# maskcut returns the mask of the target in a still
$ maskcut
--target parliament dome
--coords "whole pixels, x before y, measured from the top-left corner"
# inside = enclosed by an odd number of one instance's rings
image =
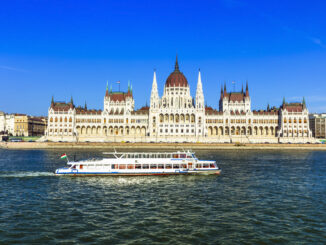
[[[186,77],[182,74],[184,73],[180,72],[178,63],[178,59],[176,57],[175,69],[169,76],[166,81],[165,86],[168,87],[188,87],[188,83]]]

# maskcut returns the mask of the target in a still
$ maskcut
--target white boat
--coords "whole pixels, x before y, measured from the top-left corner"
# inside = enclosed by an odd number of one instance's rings
[[[181,152],[176,152],[120,152],[122,153],[114,152],[103,152],[111,157],[100,159],[91,159],[79,161],[71,161],[67,160],[68,167],[59,168],[55,172],[56,175],[83,176],[108,175],[123,176],[154,175],[177,175],[184,174],[182,175],[197,174],[220,174],[221,171],[216,164],[216,161],[206,160],[200,160],[196,157],[194,152],[188,151]]]

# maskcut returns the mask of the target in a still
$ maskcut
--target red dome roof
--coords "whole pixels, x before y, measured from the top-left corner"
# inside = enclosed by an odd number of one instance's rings
[[[177,58],[176,57],[175,69],[169,76],[166,81],[165,86],[168,87],[188,87],[188,83],[186,78],[183,74],[179,69],[178,62]]]

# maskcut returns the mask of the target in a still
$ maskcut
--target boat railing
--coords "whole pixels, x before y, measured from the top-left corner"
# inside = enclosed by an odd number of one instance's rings
[[[116,159],[127,158],[189,158],[195,158],[196,160],[195,154],[194,152],[186,151],[180,152],[182,151],[177,151],[179,152],[119,152],[103,152],[103,154],[110,155],[114,156]]]

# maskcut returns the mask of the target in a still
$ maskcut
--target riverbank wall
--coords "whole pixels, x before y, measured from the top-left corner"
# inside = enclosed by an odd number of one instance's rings
[[[5,149],[90,149],[94,148],[105,149],[129,149],[133,150],[142,149],[169,150],[180,150],[184,149],[201,150],[242,149],[244,150],[257,149],[269,149],[292,150],[326,150],[326,144],[216,144],[194,143],[136,143],[77,143],[55,142],[0,142],[0,148]]]

